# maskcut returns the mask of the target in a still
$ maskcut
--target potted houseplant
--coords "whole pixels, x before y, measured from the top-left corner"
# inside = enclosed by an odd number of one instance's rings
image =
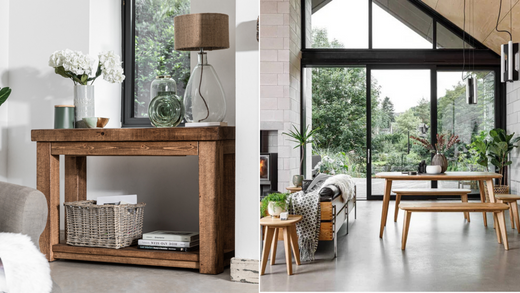
[[[299,171],[300,169],[300,174],[293,176],[293,182],[294,186],[298,187],[302,186],[303,178],[303,170],[302,166],[304,158],[306,146],[308,143],[312,143],[312,135],[320,128],[312,129],[314,130],[309,129],[309,126],[304,127],[303,132],[300,132],[294,124],[293,126],[294,130],[290,130],[289,133],[283,132],[282,134],[290,137],[292,141],[297,143],[294,148],[302,147],[303,151],[301,155],[300,166]]]
[[[498,170],[500,175],[503,175],[499,180],[499,184],[495,186],[495,193],[509,193],[509,187],[505,181],[504,183],[504,176],[506,173],[507,166],[511,165],[512,161],[509,158],[509,154],[513,148],[517,147],[516,143],[520,141],[520,137],[513,138],[515,133],[508,135],[505,130],[497,128],[490,131],[490,135],[492,139],[488,144],[488,154],[489,160]]]
[[[9,96],[11,92],[11,89],[8,87],[3,87],[5,88],[0,88],[0,106],[6,101]]]
[[[264,197],[261,201],[261,216],[263,217],[267,216],[267,213],[273,217],[279,217],[280,213],[286,211],[288,206],[288,193],[271,193]]]
[[[433,145],[425,139],[416,137],[412,135],[409,137],[417,141],[414,143],[422,146],[431,152],[435,154],[432,160],[432,165],[437,165],[441,166],[441,173],[443,173],[447,170],[448,164],[447,160],[444,154],[453,146],[457,143],[459,143],[458,136],[453,134],[447,140],[446,134],[437,134],[436,136],[437,142]]]

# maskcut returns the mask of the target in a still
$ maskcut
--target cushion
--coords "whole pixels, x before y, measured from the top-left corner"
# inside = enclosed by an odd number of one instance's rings
[[[340,196],[341,192],[339,188],[334,185],[328,185],[328,186],[321,189],[319,193],[320,197],[320,202],[326,202],[333,201],[336,197]]]

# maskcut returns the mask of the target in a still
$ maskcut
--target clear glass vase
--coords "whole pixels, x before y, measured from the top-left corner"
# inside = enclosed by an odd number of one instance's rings
[[[198,63],[191,75],[187,85],[184,97],[185,118],[187,123],[198,122],[222,122],[226,115],[226,103],[225,94],[220,81],[213,67],[207,61],[207,54],[204,52],[198,54]]]
[[[148,109],[151,101],[157,96],[159,92],[171,92],[176,95],[177,93],[177,85],[174,79],[172,79],[170,75],[158,75],[155,80],[153,80],[150,86],[150,100],[145,103],[145,107]]]
[[[158,127],[174,127],[178,125],[183,119],[184,109],[180,98],[172,92],[158,92],[157,96],[153,98],[149,105],[148,112],[149,118],[153,126]]]

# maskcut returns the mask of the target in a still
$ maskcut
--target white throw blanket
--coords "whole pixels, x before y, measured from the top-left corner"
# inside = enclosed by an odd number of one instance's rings
[[[45,257],[36,247],[31,240],[29,236],[21,234],[11,233],[0,233],[0,258],[3,264],[5,274],[5,278],[0,277],[0,292],[15,293],[47,293],[52,291],[52,282],[50,272],[49,264]]]
[[[320,190],[330,185],[334,185],[340,189],[342,198],[343,198],[343,203],[347,201],[352,197],[354,193],[355,183],[350,175],[340,174],[338,175],[332,176],[327,179],[322,185]]]

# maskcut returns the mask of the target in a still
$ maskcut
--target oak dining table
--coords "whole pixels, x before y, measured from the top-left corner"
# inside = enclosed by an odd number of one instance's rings
[[[400,180],[405,181],[414,181],[418,180],[435,181],[439,180],[446,181],[478,181],[479,185],[480,195],[482,203],[486,201],[485,190],[487,188],[489,196],[489,201],[492,203],[496,203],[493,185],[493,180],[503,177],[499,174],[490,172],[447,172],[439,174],[422,174],[412,175],[404,174],[401,172],[383,172],[375,174],[375,178],[385,179],[385,183],[381,219],[379,238],[383,238],[383,234],[387,219],[392,187],[392,182]],[[483,213],[484,219],[484,225],[487,225],[486,213]]]

